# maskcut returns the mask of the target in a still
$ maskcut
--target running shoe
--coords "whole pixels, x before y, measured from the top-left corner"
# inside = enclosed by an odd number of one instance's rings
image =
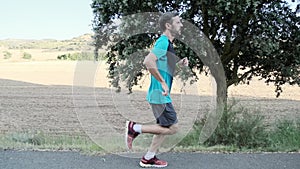
[[[140,166],[144,168],[150,168],[148,167],[161,168],[165,167],[169,164],[166,161],[160,160],[155,156],[153,156],[155,157],[149,160],[147,160],[143,157],[140,162]]]
[[[125,140],[127,148],[131,150],[132,149],[132,145],[133,141],[139,134],[139,133],[134,131],[133,127],[136,123],[131,121],[127,121],[126,123],[126,127]]]

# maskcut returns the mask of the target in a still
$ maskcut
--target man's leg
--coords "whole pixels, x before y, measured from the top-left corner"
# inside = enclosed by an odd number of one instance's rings
[[[152,141],[152,142],[148,151],[143,158],[146,160],[148,160],[153,159],[158,152],[158,150],[161,145],[165,139],[166,137],[166,135],[162,135],[163,134],[159,135],[154,135]]]
[[[158,152],[159,147],[161,146],[165,139],[167,135],[171,135],[176,133],[179,125],[175,124],[173,125],[169,127],[164,127],[160,126],[156,127],[153,128],[153,131],[161,130],[160,131],[164,133],[162,134],[155,134],[153,137],[152,142],[148,151],[145,155],[141,160],[140,162],[140,166],[145,167],[164,167],[168,165],[168,164],[166,161],[160,160],[156,158],[156,155]],[[152,130],[150,130],[151,126],[146,126],[146,125],[142,127],[144,128],[149,129],[147,132],[151,132]]]
[[[141,128],[142,133],[145,133],[159,135],[171,135],[176,133],[178,129],[178,124],[175,124],[169,127],[163,127],[159,125],[142,125]]]
[[[169,127],[163,127],[159,125],[144,125],[136,124],[133,122],[129,122],[129,120],[126,124],[126,133],[125,137],[127,146],[129,149],[132,149],[132,143],[133,141],[139,134],[144,133],[152,134],[157,135],[171,135],[176,133],[178,129],[178,124],[175,124]],[[158,139],[156,139],[153,140],[155,145],[158,143],[155,143],[160,141],[155,141]],[[135,130],[135,128],[137,128],[140,130]],[[158,147],[160,145],[159,143]]]
[[[156,158],[156,154],[159,148],[165,139],[166,135],[170,135],[174,134],[178,131],[177,116],[173,106],[171,102],[166,104],[152,104],[152,109],[155,117],[157,121],[157,125],[145,125],[137,124],[133,122],[129,122],[127,126],[126,136],[127,140],[127,144],[130,149],[132,148],[132,143],[133,141],[139,134],[144,133],[154,134],[151,145],[148,151],[145,156],[141,159],[140,164],[140,166],[145,167],[164,167],[168,165],[167,161],[160,160]]]
[[[151,145],[149,149],[149,153],[150,152],[158,153],[158,150],[161,145],[164,141],[166,137],[166,135],[161,134],[159,135],[154,135],[152,141]]]
[[[137,124],[134,122],[127,122],[126,125],[126,133],[125,137],[127,146],[130,149],[132,149],[132,143],[135,138],[140,134],[142,133],[146,133],[158,135],[171,135],[176,133],[178,129],[178,127],[177,122],[178,122],[176,113],[172,104],[173,103],[169,103],[165,104],[151,104],[154,115],[157,121],[157,125],[145,125]]]
[[[166,132],[159,134],[155,134],[153,137],[151,145],[149,149],[149,152],[157,153],[159,148],[165,139],[166,137],[166,135],[171,135],[176,133],[178,129],[178,124],[175,124],[171,126],[168,128],[164,127],[162,128],[168,129],[167,132]]]

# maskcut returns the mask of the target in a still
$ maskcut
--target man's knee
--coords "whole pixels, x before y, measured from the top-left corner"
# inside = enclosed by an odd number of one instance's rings
[[[169,127],[170,131],[170,135],[171,133],[172,135],[177,133],[179,131],[179,127],[178,124],[175,124]]]

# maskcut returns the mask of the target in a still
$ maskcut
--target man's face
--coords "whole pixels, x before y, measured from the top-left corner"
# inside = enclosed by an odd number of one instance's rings
[[[183,25],[179,16],[175,16],[177,17],[173,17],[172,22],[171,28],[170,31],[173,36],[176,37],[180,35],[181,35],[181,30],[183,26]]]

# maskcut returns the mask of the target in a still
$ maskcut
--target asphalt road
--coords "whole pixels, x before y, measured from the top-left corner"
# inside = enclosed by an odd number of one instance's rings
[[[140,168],[138,165],[140,159],[132,158],[127,158],[116,155],[92,156],[85,155],[75,152],[44,152],[22,151],[0,151],[0,169],[136,169]],[[169,166],[166,168],[175,169],[300,169],[300,154],[298,153],[289,154],[285,153],[265,154],[264,153],[258,154],[216,154],[194,153],[167,153],[159,155],[159,158],[169,161]]]

